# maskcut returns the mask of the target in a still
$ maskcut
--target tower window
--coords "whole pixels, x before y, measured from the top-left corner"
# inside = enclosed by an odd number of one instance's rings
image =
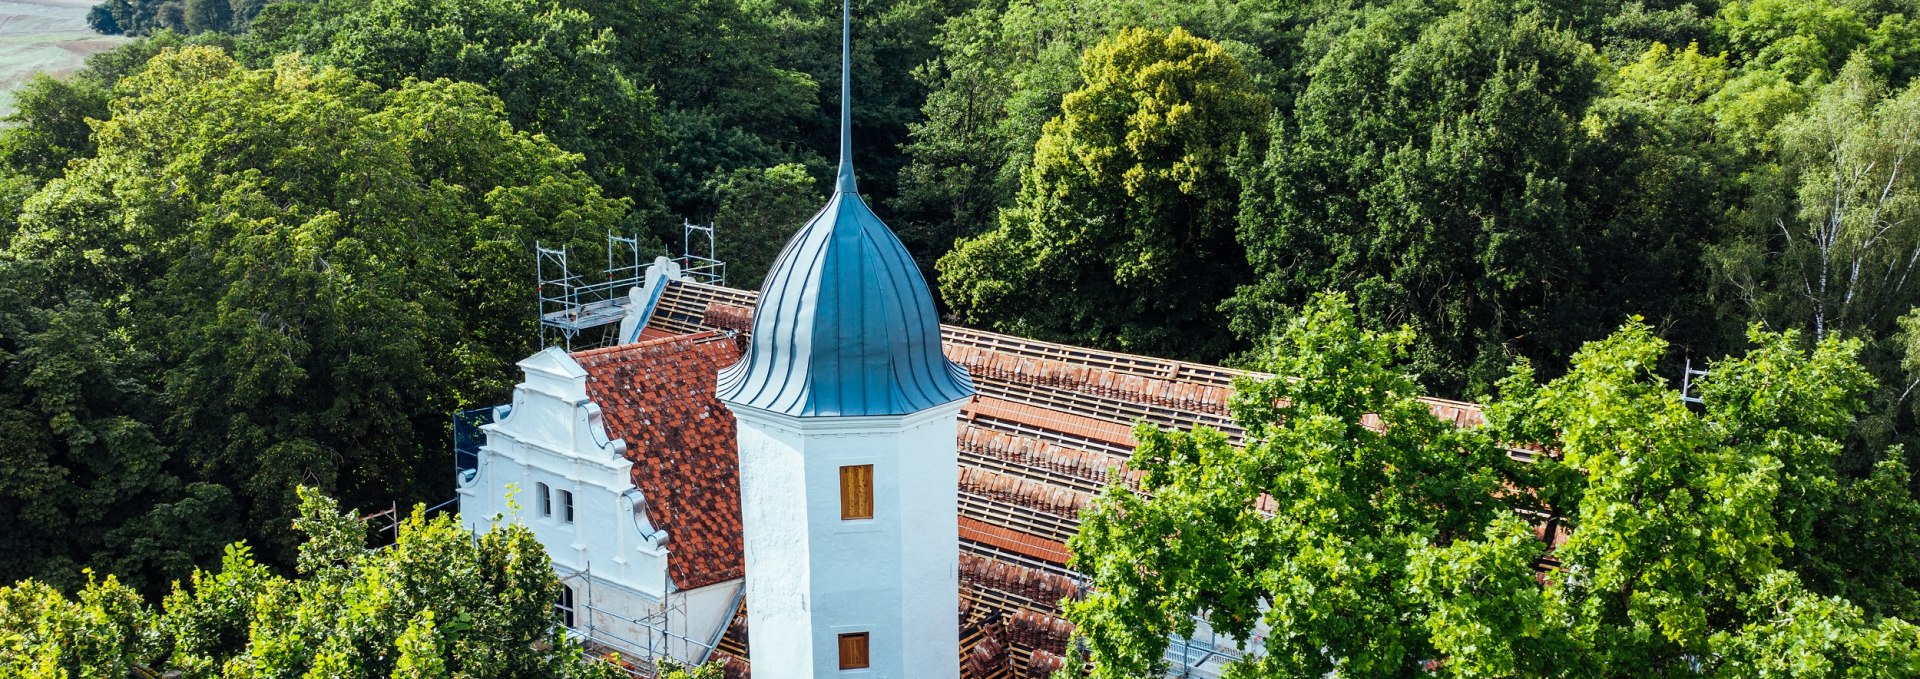
[[[573,493],[563,490],[558,492],[562,509],[562,521],[569,524],[574,523]]]
[[[843,670],[854,669],[861,669],[869,667],[869,634],[864,632],[838,634],[839,669]]]
[[[575,626],[575,613],[574,590],[569,586],[563,586],[560,598],[555,605],[556,610],[558,611],[565,626],[570,628]]]
[[[553,513],[552,506],[552,493],[550,487],[544,483],[537,483],[537,499],[540,516],[545,517],[551,517]]]
[[[874,517],[873,474],[873,464],[845,466],[840,468],[841,514],[843,520],[870,519]]]

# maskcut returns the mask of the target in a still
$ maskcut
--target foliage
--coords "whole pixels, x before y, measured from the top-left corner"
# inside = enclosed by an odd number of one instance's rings
[[[1168,634],[1192,634],[1194,614],[1204,611],[1214,630],[1245,640],[1262,628],[1265,654],[1234,669],[1234,676],[1322,676],[1335,669],[1358,676],[1395,676],[1413,670],[1413,659],[1434,657],[1433,644],[1406,622],[1413,608],[1408,559],[1426,542],[1465,538],[1508,511],[1514,499],[1499,497],[1513,463],[1480,432],[1458,429],[1430,415],[1411,377],[1392,363],[1405,354],[1413,338],[1407,330],[1385,333],[1359,328],[1351,304],[1327,295],[1288,321],[1282,333],[1259,351],[1262,367],[1295,378],[1239,382],[1232,404],[1238,422],[1247,432],[1243,449],[1209,428],[1182,435],[1141,425],[1131,467],[1144,473],[1139,496],[1116,484],[1083,514],[1082,530],[1070,541],[1073,567],[1091,577],[1094,592],[1083,601],[1067,603],[1067,613],[1089,645],[1100,677],[1142,676],[1159,671]]]
[[[35,269],[0,260],[0,436],[8,440],[7,455],[0,459],[0,510],[13,519],[0,538],[0,572],[13,579],[31,576],[71,590],[83,565],[125,575],[131,584],[151,590],[161,586],[168,576],[186,571],[218,552],[221,543],[236,536],[232,493],[217,484],[185,482],[168,463],[172,452],[155,432],[159,409],[138,405],[152,401],[151,391],[131,375],[140,351],[109,331],[108,317],[84,296],[40,309],[24,291]]]
[[[720,199],[713,221],[718,231],[718,258],[727,264],[727,284],[738,288],[757,289],[787,240],[824,204],[815,179],[799,164],[785,164],[763,169],[743,168],[732,171],[714,188]]]
[[[630,199],[636,218],[659,224],[663,205],[654,178],[663,133],[653,95],[637,86],[612,60],[618,43],[612,32],[582,10],[555,7],[532,0],[317,0],[271,4],[254,23],[239,49],[256,66],[265,66],[282,53],[303,53],[317,64],[338,67],[383,88],[399,88],[411,80],[445,79],[482,85],[503,103],[507,119],[519,129],[542,135],[562,149],[585,156],[580,166],[610,196]]]
[[[660,679],[724,679],[725,675],[721,664],[717,662],[704,664],[696,666],[689,666],[667,658],[661,658],[656,665],[657,674]]]
[[[145,36],[168,31],[194,34],[229,32],[244,28],[265,3],[257,0],[129,0],[105,0],[88,11],[87,22],[95,32],[111,35]]]
[[[107,117],[108,89],[95,80],[87,78],[64,80],[39,74],[12,93],[14,109],[6,118],[11,125],[0,132],[0,166],[9,172],[24,175],[39,183],[52,179],[63,173],[68,162],[77,158],[91,157],[95,151],[88,119],[103,119]]]
[[[86,586],[74,600],[67,599],[55,588],[31,579],[10,587],[0,586],[0,647],[7,651],[0,655],[0,671],[8,676],[38,678],[78,676],[104,679],[131,676],[135,667],[132,659],[151,653],[154,644],[151,614],[138,594],[109,575],[97,580],[91,571],[86,572]]]
[[[1913,260],[1920,251],[1920,183],[1913,179],[1910,165],[1920,151],[1920,83],[1891,94],[1865,58],[1854,58],[1833,82],[1821,87],[1806,110],[1789,116],[1777,130],[1782,160],[1779,177],[1765,185],[1752,227],[1715,246],[1714,259],[1732,299],[1775,328],[1805,328],[1817,338],[1839,330],[1881,335],[1893,331],[1895,319],[1920,303],[1920,279]]]
[[[1870,522],[1919,510],[1897,461],[1865,484],[1841,481],[1834,465],[1850,422],[1862,409],[1873,382],[1855,359],[1861,343],[1829,338],[1806,350],[1794,333],[1753,332],[1751,352],[1717,361],[1701,386],[1702,410],[1693,410],[1653,372],[1665,345],[1638,322],[1579,350],[1567,374],[1541,386],[1524,365],[1502,382],[1501,400],[1487,407],[1487,426],[1460,431],[1430,415],[1402,371],[1410,336],[1359,329],[1353,309],[1339,297],[1320,297],[1261,350],[1261,367],[1295,377],[1240,384],[1233,406],[1248,439],[1240,449],[1209,429],[1186,434],[1141,428],[1133,465],[1144,473],[1140,495],[1115,485],[1089,510],[1073,542],[1074,564],[1092,577],[1095,594],[1067,605],[1102,676],[1135,676],[1159,663],[1169,634],[1191,634],[1193,615],[1264,650],[1230,667],[1229,676],[1664,676],[1902,676],[1920,662],[1920,635],[1902,619],[1914,590],[1910,563],[1887,556],[1909,547],[1911,531]],[[1804,585],[1800,570],[1864,596],[1880,614]],[[1902,581],[1831,569],[1884,564],[1902,571]],[[1513,463],[1494,441],[1536,452],[1530,464]],[[1557,545],[1540,540],[1565,529]]]
[[[365,527],[328,498],[303,487],[297,529],[307,534],[298,580],[279,576],[257,563],[243,543],[229,546],[218,571],[195,571],[188,584],[177,583],[155,611],[115,580],[93,581],[71,601],[32,579],[0,591],[0,636],[9,652],[0,658],[0,668],[10,676],[67,676],[66,669],[86,668],[81,676],[122,677],[137,668],[155,673],[177,670],[188,676],[473,677],[625,677],[614,665],[587,659],[561,629],[553,604],[562,589],[542,548],[529,530],[516,524],[502,524],[475,538],[451,514],[429,518],[421,506],[398,526],[395,543],[379,551],[365,548]]]
[[[1911,275],[1915,82],[1920,70],[1920,11],[1911,0],[1391,0],[1379,2],[1244,0],[877,0],[854,5],[855,148],[869,200],[893,223],[959,320],[1054,339],[1213,361],[1305,316],[1370,329],[1405,360],[1380,374],[1450,396],[1487,394],[1518,358],[1551,384],[1509,392],[1493,437],[1557,442],[1562,430],[1508,430],[1557,417],[1539,394],[1583,394],[1664,443],[1631,468],[1572,462],[1499,470],[1541,491],[1493,497],[1496,510],[1439,531],[1444,503],[1404,510],[1355,543],[1294,532],[1260,537],[1349,570],[1311,570],[1287,594],[1308,610],[1354,596],[1353,619],[1302,618],[1273,667],[1325,667],[1317,642],[1385,675],[1412,671],[1394,659],[1446,657],[1437,674],[1845,672],[1907,674],[1920,565],[1912,524],[1920,437],[1920,301]],[[593,243],[611,229],[678,241],[677,218],[718,222],[733,285],[749,285],[813,208],[837,143],[838,3],[722,0],[105,0],[87,15],[96,30],[144,37],[90,59],[86,72],[24,84],[0,137],[0,470],[0,511],[20,519],[0,537],[0,575],[80,592],[82,566],[144,593],[219,557],[220,546],[247,534],[271,565],[297,561],[285,532],[299,482],[322,484],[357,506],[444,496],[445,411],[504,397],[514,360],[531,350],[529,244]],[[1586,532],[1586,565],[1634,584],[1618,603],[1561,581],[1530,585],[1540,547],[1504,509],[1519,505]],[[1683,414],[1654,377],[1750,344],[1703,385],[1766,407]],[[395,671],[417,677],[442,672],[452,619],[436,614],[393,624]],[[1684,513],[1709,495],[1735,507],[1678,519],[1584,516],[1586,496],[1619,498],[1614,475],[1644,474],[1626,504]],[[1751,556],[1726,575],[1659,570],[1726,559],[1673,533],[1719,529],[1726,553]],[[1380,485],[1369,475],[1286,458],[1310,477]],[[1117,636],[1108,651],[1149,664],[1152,638]],[[1313,369],[1262,344],[1244,360]],[[1352,300],[1339,314],[1306,304],[1329,289]],[[1786,374],[1796,401],[1754,386]],[[1635,315],[1652,321],[1586,347]],[[1653,563],[1647,543],[1681,555]]]
[[[1080,69],[1085,85],[1062,100],[1062,114],[1048,123],[1023,182],[1016,207],[1003,215],[1000,228],[960,243],[939,264],[941,292],[963,320],[1031,336],[1159,354],[1220,356],[1227,343],[1212,309],[1244,275],[1231,229],[1235,187],[1226,174],[1227,161],[1258,128],[1267,108],[1241,64],[1217,44],[1176,29],[1168,33],[1130,29],[1088,51]],[[1063,288],[1076,291],[1071,297],[1053,294]]]
[[[937,51],[918,61],[917,79],[929,89],[920,119],[909,125],[910,136],[902,146],[911,161],[899,171],[898,219],[892,220],[905,242],[931,276],[934,261],[961,239],[988,231],[999,223],[998,212],[1013,204],[1046,123],[1061,114],[1063,97],[1084,84],[1079,66],[1084,51],[1128,27],[1167,31],[1177,27],[1222,44],[1248,71],[1261,91],[1287,89],[1270,64],[1292,59],[1300,22],[1290,3],[1250,0],[1215,3],[1171,3],[1158,0],[1014,0],[988,3],[952,15],[929,40]]]
[[[1275,126],[1272,148],[1249,172],[1239,231],[1258,282],[1242,289],[1230,307],[1241,335],[1263,333],[1279,310],[1325,288],[1350,291],[1362,318],[1380,326],[1410,325],[1418,335],[1415,366],[1442,393],[1483,393],[1513,356],[1531,357],[1553,367],[1576,346],[1632,313],[1651,313],[1667,322],[1691,321],[1689,304],[1704,283],[1693,271],[1693,245],[1714,218],[1717,195],[1714,159],[1692,145],[1702,134],[1659,110],[1600,97],[1602,65],[1576,36],[1553,27],[1547,13],[1494,3],[1470,2],[1443,16],[1410,6],[1379,10],[1336,39],[1315,67],[1290,119]]]
[[[507,126],[499,102],[470,84],[415,81],[387,92],[344,73],[282,58],[270,71],[245,69],[215,49],[196,47],[164,52],[118,85],[111,117],[95,131],[98,156],[78,161],[26,202],[8,257],[34,266],[21,294],[36,308],[95,314],[89,334],[119,340],[134,350],[121,353],[114,344],[75,342],[82,350],[109,352],[138,383],[124,401],[104,391],[95,402],[110,415],[137,408],[154,411],[142,419],[171,451],[153,464],[233,490],[250,537],[279,561],[291,555],[283,532],[297,483],[319,483],[359,503],[446,493],[439,465],[447,434],[444,413],[478,399],[499,399],[509,385],[506,367],[531,350],[535,334],[521,306],[533,281],[525,253],[536,238],[555,244],[596,237],[617,222],[622,210],[574,167],[579,158]]]

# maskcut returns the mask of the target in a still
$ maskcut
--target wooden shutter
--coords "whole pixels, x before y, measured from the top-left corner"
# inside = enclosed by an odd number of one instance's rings
[[[844,466],[840,468],[841,512],[843,520],[870,519],[874,516],[873,476],[873,465],[862,465]]]
[[[868,668],[869,664],[868,641],[868,633],[864,632],[839,634],[838,638],[839,656],[839,670]]]

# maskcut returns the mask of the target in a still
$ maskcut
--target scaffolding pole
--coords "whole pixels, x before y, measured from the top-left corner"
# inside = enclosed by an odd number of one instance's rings
[[[682,256],[679,261],[683,275],[695,281],[712,285],[725,285],[726,264],[718,259],[715,224],[699,225],[683,219],[683,241]],[[697,254],[697,248],[706,254]]]
[[[628,290],[642,284],[645,274],[642,249],[637,236],[624,236],[608,233],[606,237],[606,265],[601,280],[591,282],[571,270],[571,252],[566,247],[552,248],[536,241],[537,304],[543,345],[561,347],[573,351],[609,346],[618,341],[618,324],[626,316],[629,305]]]

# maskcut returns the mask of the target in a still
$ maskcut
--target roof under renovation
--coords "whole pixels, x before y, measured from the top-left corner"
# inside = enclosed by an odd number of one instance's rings
[[[1135,483],[1120,467],[1136,446],[1130,430],[1136,420],[1186,431],[1200,424],[1218,428],[1238,445],[1244,435],[1226,408],[1233,379],[1250,373],[1220,367],[1087,349],[950,326],[937,326],[942,361],[965,367],[978,390],[958,413],[960,622],[962,677],[1043,677],[1061,665],[1071,627],[1060,615],[1059,602],[1078,593],[1082,577],[1068,569],[1066,540],[1079,530],[1078,510],[1113,479]],[[680,389],[702,402],[709,397],[684,379],[670,378],[669,386],[633,385],[643,395],[628,415],[612,414],[622,431],[609,434],[702,441],[700,454],[717,460],[715,469],[689,474],[669,468],[658,483],[687,484],[656,496],[653,487],[643,487],[655,506],[667,505],[691,526],[732,532],[703,541],[704,545],[740,545],[737,477],[718,473],[718,464],[737,464],[730,418],[693,416],[687,407],[653,399]],[[677,338],[656,342],[712,343],[715,331],[731,331],[751,357],[754,334],[789,330],[771,320],[789,312],[773,307],[756,314],[759,296],[752,292],[676,280],[666,287],[643,332],[646,337]],[[617,377],[643,381],[657,375],[690,374],[714,361],[708,354],[643,351],[652,372]],[[730,658],[728,673],[736,678],[750,673],[746,631],[751,602],[745,602],[715,653]],[[1197,641],[1169,651],[1174,668],[1215,669],[1236,656],[1230,647]],[[1463,426],[1479,424],[1482,413],[1471,404],[1429,398],[1434,415]],[[738,561],[699,557],[676,568],[712,563],[713,575],[675,570],[675,580],[710,581],[714,577],[739,577]],[[648,408],[681,408],[689,412],[653,418]],[[700,461],[672,454],[661,462],[671,466]],[[650,428],[691,427],[701,430],[668,435]],[[601,370],[589,356],[580,361],[598,378]],[[660,365],[677,359],[691,362],[685,370]],[[682,529],[675,534],[691,541],[694,535]],[[616,348],[608,356],[636,349]],[[693,548],[684,541],[675,550]]]

